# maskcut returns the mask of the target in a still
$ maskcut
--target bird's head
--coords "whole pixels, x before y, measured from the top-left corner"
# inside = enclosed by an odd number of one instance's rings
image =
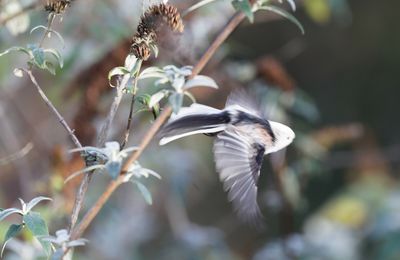
[[[272,131],[273,132],[275,136],[275,140],[272,147],[264,152],[266,153],[270,153],[278,151],[284,148],[293,142],[295,135],[294,131],[289,127],[283,124],[277,122],[269,121]]]

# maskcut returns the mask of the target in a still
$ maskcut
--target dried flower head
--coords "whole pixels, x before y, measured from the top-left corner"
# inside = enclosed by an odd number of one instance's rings
[[[155,5],[150,7],[141,18],[135,34],[132,40],[131,53],[140,59],[144,60],[148,59],[151,53],[151,45],[157,43],[161,35],[166,28],[175,33],[183,33],[184,26],[180,15],[176,7],[166,4],[161,4]]]
[[[58,14],[62,14],[66,9],[68,7],[71,5],[72,0],[46,0],[45,9],[47,11],[51,13]]]

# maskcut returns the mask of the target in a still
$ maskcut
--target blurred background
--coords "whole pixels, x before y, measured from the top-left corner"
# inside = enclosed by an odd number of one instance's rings
[[[294,14],[305,28],[305,36],[289,21],[269,13],[258,12],[254,23],[243,22],[220,49],[202,73],[215,79],[221,89],[215,90],[194,89],[194,93],[199,103],[221,108],[230,92],[237,88],[251,89],[262,102],[270,119],[288,124],[296,133],[296,140],[286,150],[264,158],[259,187],[259,203],[265,218],[266,228],[261,230],[244,225],[236,217],[219,180],[214,164],[212,152],[212,138],[200,135],[186,138],[160,148],[155,141],[140,159],[141,165],[159,173],[163,178],[144,180],[153,194],[153,205],[147,205],[135,186],[126,183],[114,194],[84,235],[91,243],[75,251],[75,259],[389,259],[400,259],[400,183],[398,174],[400,155],[400,126],[396,111],[400,111],[398,71],[400,67],[400,30],[397,25],[400,1],[346,0],[296,0],[298,9]],[[50,98],[75,130],[78,137],[86,146],[92,144],[111,104],[115,90],[109,87],[107,76],[110,69],[122,65],[140,16],[147,7],[157,1],[88,0],[73,2],[61,21],[57,19],[54,27],[65,39],[65,47],[54,37],[46,42],[46,46],[56,46],[65,57],[65,67],[54,76],[35,70],[36,77]],[[38,194],[54,198],[53,202],[42,206],[39,210],[47,220],[51,234],[67,225],[79,179],[63,184],[64,178],[83,167],[81,159],[68,153],[73,147],[63,129],[42,101],[29,80],[14,77],[13,68],[24,66],[25,57],[17,53],[0,57],[0,159],[23,149],[33,147],[23,158],[0,165],[0,207],[14,207],[19,197],[29,200]],[[234,12],[230,2],[221,0],[208,5],[185,17],[185,33],[160,49],[160,57],[146,62],[144,66],[173,64],[179,66],[194,64]],[[29,33],[30,28],[46,22],[47,15],[40,6],[26,12],[19,29],[0,23],[0,52],[14,45],[22,46],[39,40],[40,32]],[[32,239],[26,233],[10,242],[4,259],[33,259],[41,253],[37,245],[24,242]],[[134,118],[129,146],[138,144],[153,120],[151,112],[137,112]],[[121,141],[128,115],[130,100],[128,96],[123,100],[112,128],[111,140]],[[90,185],[83,212],[98,198],[110,180],[107,175],[97,175]],[[0,0],[0,18],[5,16],[6,5],[13,1],[27,7],[32,1]],[[140,85],[140,93],[156,93],[157,87],[150,81]],[[198,1],[171,1],[181,11]],[[11,219],[0,223],[0,238],[4,236]]]

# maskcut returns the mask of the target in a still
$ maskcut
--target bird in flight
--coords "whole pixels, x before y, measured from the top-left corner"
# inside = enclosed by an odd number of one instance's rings
[[[283,149],[291,143],[295,137],[293,130],[286,125],[266,119],[260,109],[245,91],[234,91],[228,98],[225,108],[221,110],[196,103],[181,109],[178,114],[171,116],[170,120],[160,131],[160,145],[164,145],[176,139],[195,134],[205,134],[211,136],[216,136],[213,149],[216,167],[224,188],[228,193],[228,197],[241,220],[258,225],[263,218],[257,202],[257,184],[264,155]]]

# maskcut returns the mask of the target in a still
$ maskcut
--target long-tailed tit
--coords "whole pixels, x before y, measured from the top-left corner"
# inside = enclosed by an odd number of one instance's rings
[[[214,143],[214,152],[216,167],[225,190],[228,191],[228,196],[240,218],[248,222],[257,223],[263,218],[257,202],[257,184],[264,155],[283,149],[291,143],[295,137],[295,133],[288,126],[265,119],[253,101],[244,92],[233,92],[228,98],[225,108],[220,110],[207,106],[193,103],[190,107],[182,108],[178,114],[174,115],[162,129],[159,135],[161,136],[160,145],[163,145],[179,138],[199,133],[216,136]]]

